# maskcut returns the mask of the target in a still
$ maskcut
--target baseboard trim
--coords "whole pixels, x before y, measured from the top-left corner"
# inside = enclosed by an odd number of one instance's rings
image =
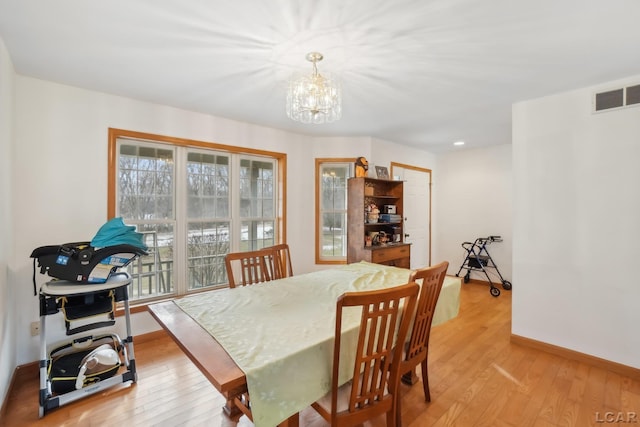
[[[39,377],[39,361],[35,361],[21,365],[20,365],[15,369],[0,410],[0,420],[4,419],[6,415],[6,409],[8,405],[8,399],[13,393],[13,391],[23,383],[31,381],[38,381]],[[134,337],[134,344],[147,342],[166,337],[168,333],[163,329],[139,335]]]
[[[513,334],[511,334],[510,341],[511,343],[524,346],[583,363],[619,374],[636,380],[640,380],[640,369],[632,367],[590,355],[565,348]]]
[[[464,275],[457,276],[452,274],[452,278],[453,277],[459,278],[462,282],[464,284],[471,284],[484,285],[489,286],[489,282],[486,280],[479,279],[473,278],[469,278],[469,280],[465,283],[464,279]],[[497,282],[493,284],[496,285],[501,283]]]

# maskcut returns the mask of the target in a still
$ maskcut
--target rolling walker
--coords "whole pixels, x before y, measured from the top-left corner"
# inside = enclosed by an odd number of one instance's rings
[[[494,242],[502,242],[502,237],[496,235],[492,236],[478,238],[473,242],[463,242],[462,246],[467,253],[465,259],[456,275],[458,278],[463,269],[467,270],[464,276],[464,283],[468,283],[470,279],[470,271],[479,271],[483,272],[489,282],[491,295],[495,297],[499,296],[501,292],[492,282],[487,270],[494,269],[499,276],[502,286],[506,290],[512,290],[512,283],[503,278],[497,266],[491,257],[487,249],[488,245]]]

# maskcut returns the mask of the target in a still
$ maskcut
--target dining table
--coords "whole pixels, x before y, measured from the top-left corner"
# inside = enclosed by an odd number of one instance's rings
[[[344,293],[395,287],[408,282],[411,270],[362,261],[248,286],[214,290],[149,305],[148,310],[215,387],[227,399],[223,411],[232,418],[242,415],[237,403],[241,396],[250,395],[250,411],[255,427],[297,426],[299,412],[330,391],[337,298]],[[461,278],[446,276],[435,311],[432,327],[458,315]],[[360,317],[354,312],[343,325],[342,339],[355,339]],[[347,383],[349,370],[345,369],[340,382]],[[346,353],[347,365],[356,355]]]

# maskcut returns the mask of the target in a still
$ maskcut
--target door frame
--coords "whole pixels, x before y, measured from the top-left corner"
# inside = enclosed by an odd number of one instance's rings
[[[430,169],[394,162],[390,162],[390,176],[393,177],[394,175],[394,167],[409,169],[428,174],[429,199],[428,204],[429,204],[428,213],[428,230],[429,234],[428,245],[428,252],[429,250],[428,260],[429,266],[431,266],[432,260],[432,170]]]

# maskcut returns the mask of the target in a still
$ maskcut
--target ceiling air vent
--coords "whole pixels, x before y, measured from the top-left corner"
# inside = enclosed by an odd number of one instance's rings
[[[600,111],[608,109],[620,107],[624,105],[623,89],[618,89],[612,91],[597,93],[595,99],[595,111]]]
[[[640,104],[640,85],[636,85],[636,86],[627,87],[626,90],[626,105],[639,104]]]
[[[595,94],[594,111],[600,111],[618,108],[631,105],[640,104],[640,85],[637,85],[608,91]]]

